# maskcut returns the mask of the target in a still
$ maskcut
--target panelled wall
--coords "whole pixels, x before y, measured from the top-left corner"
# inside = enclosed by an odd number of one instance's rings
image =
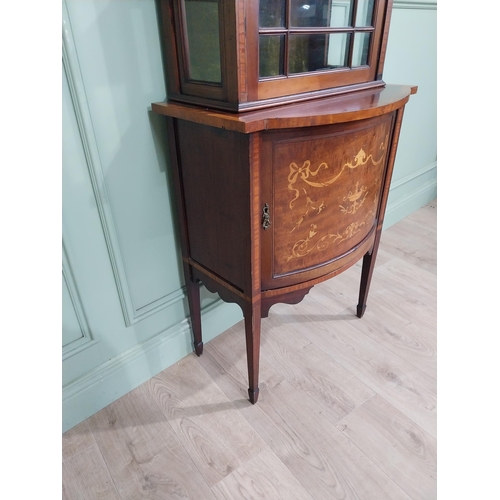
[[[63,125],[63,324],[62,345],[63,367],[63,431],[72,427],[186,355],[192,350],[191,335],[180,263],[180,254],[167,158],[164,122],[150,111],[150,104],[166,98],[157,21],[155,0],[65,0],[63,4],[63,69],[62,73]],[[436,1],[399,2],[395,1],[384,78],[387,82],[419,85],[419,91],[407,106],[388,209],[387,227],[436,197]],[[203,324],[205,340],[212,338],[243,318],[238,306],[223,303],[215,296],[203,290]]]
[[[384,225],[385,229],[434,199],[437,195],[437,76],[437,56],[436,52],[437,40],[437,1],[399,1],[395,0],[388,43],[384,73],[384,81],[397,84],[413,84],[418,86],[418,93],[412,96],[406,107]]]

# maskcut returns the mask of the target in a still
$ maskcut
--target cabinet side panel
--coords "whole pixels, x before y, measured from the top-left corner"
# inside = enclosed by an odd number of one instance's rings
[[[245,135],[181,120],[177,121],[179,163],[185,200],[190,257],[238,288],[245,292],[251,288],[250,277],[250,186],[249,159],[249,138]]]

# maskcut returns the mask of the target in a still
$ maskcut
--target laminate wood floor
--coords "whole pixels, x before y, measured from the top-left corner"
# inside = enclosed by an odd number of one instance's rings
[[[205,345],[203,357],[190,355],[63,435],[62,458],[63,500],[89,499],[298,500],[360,499],[433,500],[436,496],[436,201],[429,204],[384,232],[366,312],[361,321],[355,315],[360,274],[360,263],[334,279],[314,287],[300,304],[293,306],[278,304],[271,309],[269,318],[263,320],[259,401],[255,406],[248,403],[244,328],[241,322]]]

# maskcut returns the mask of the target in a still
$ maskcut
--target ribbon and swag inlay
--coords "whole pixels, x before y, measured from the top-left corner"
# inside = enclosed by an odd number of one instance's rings
[[[295,203],[301,196],[302,191],[305,197],[305,207],[290,232],[299,231],[301,225],[310,213],[318,214],[327,208],[325,200],[314,202],[305,187],[298,189],[296,183],[299,179],[309,186],[316,188],[324,188],[336,182],[347,169],[351,170],[366,165],[370,162],[374,167],[379,165],[384,161],[387,139],[380,144],[379,150],[383,153],[379,159],[375,160],[372,154],[367,155],[363,148],[359,150],[353,161],[345,163],[334,176],[326,180],[315,179],[321,171],[330,169],[329,165],[325,162],[320,163],[316,169],[311,168],[311,161],[306,159],[300,167],[296,162],[289,163],[288,188],[294,195],[288,206],[292,211]],[[317,224],[311,224],[305,236],[294,243],[287,261],[306,256],[314,250],[323,251],[332,243],[338,243],[350,238],[360,231],[361,227],[365,225],[368,218],[375,215],[371,209],[362,220],[350,223],[342,230],[336,233],[328,233],[322,236],[318,232]],[[362,206],[369,193],[367,187],[357,182],[355,187],[348,192],[342,199],[343,204],[339,205],[340,212],[346,215],[352,215]]]

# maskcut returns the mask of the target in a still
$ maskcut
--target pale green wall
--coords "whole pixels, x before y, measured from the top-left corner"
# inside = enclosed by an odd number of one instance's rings
[[[69,0],[63,3],[63,152],[63,274],[65,287],[63,297],[63,430],[67,430],[192,351],[191,334],[187,318],[187,306],[180,268],[178,241],[166,170],[164,121],[150,111],[151,103],[166,98],[154,0]],[[236,305],[224,304],[215,296],[203,291],[203,327],[207,340],[234,324],[243,316]]]
[[[418,93],[412,96],[406,107],[386,215],[384,229],[436,198],[437,194],[437,122],[436,114],[437,101],[437,56],[436,1],[395,1],[393,11],[384,72],[384,80],[389,83],[418,85]]]
[[[63,430],[67,430],[191,352],[191,335],[187,317],[187,306],[180,268],[179,249],[165,151],[165,131],[163,121],[149,110],[151,102],[165,100],[165,89],[154,0],[65,0],[63,4],[63,386]],[[418,84],[419,92],[407,106],[387,215],[388,225],[395,222],[436,196],[436,151],[435,2],[395,2],[384,77],[387,83]],[[216,296],[203,291],[203,318],[204,338],[208,341],[242,318],[238,306],[222,303]]]

